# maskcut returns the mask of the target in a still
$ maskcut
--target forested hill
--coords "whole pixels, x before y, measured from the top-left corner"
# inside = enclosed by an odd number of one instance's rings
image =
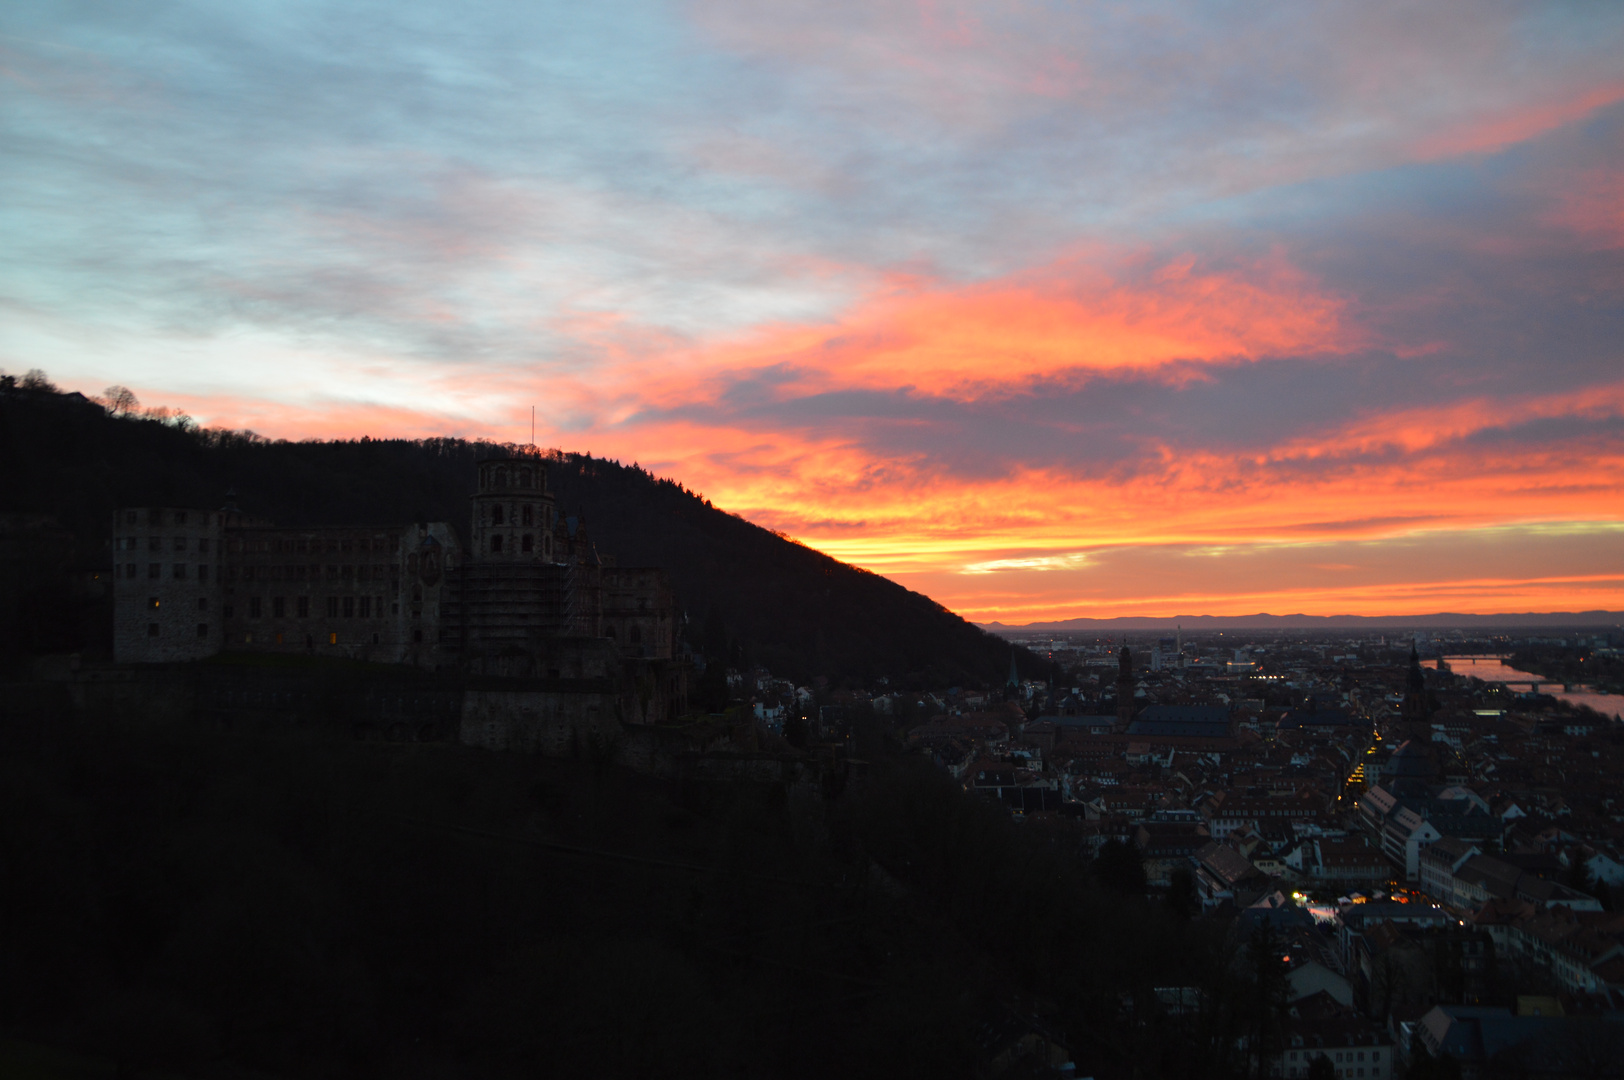
[[[759,663],[778,674],[802,680],[821,675],[864,683],[882,674],[912,686],[1002,684],[1009,670],[1010,646],[926,598],[880,576],[849,566],[721,510],[678,484],[633,467],[577,453],[550,461],[550,482],[562,513],[581,515],[599,551],[615,555],[621,564],[666,567],[695,634],[704,625],[716,636],[719,615],[737,661]],[[455,439],[275,442],[240,433],[202,432],[151,419],[113,416],[80,395],[8,388],[0,391],[0,511],[47,513],[72,533],[79,565],[104,562],[112,512],[119,505],[221,506],[230,488],[243,511],[285,525],[450,521],[466,534],[475,460],[507,448]],[[1018,662],[1023,673],[1047,673],[1043,660],[1023,650]]]

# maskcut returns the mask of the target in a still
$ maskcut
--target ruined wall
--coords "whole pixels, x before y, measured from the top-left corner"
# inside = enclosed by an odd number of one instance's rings
[[[117,510],[113,524],[114,596],[113,647],[115,661],[122,663],[163,663],[196,660],[219,653],[223,643],[220,580],[223,521],[221,513],[193,508],[158,507]]]
[[[615,694],[606,682],[593,689],[468,689],[463,698],[460,725],[460,742],[490,750],[506,750],[558,757],[579,756],[613,756],[622,728],[616,716]]]

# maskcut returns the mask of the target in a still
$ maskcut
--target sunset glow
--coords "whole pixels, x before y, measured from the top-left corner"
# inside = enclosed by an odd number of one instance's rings
[[[95,394],[113,382],[211,424],[291,439],[451,435],[524,442],[535,405],[538,443],[638,463],[759,524],[899,581],[974,620],[1016,623],[1078,616],[1570,611],[1624,607],[1624,7],[1334,3],[1252,18],[1193,6],[723,3],[609,5],[590,14],[291,4],[255,15],[199,3],[71,16],[27,3],[0,15],[4,126],[0,368],[43,368],[62,386]]]

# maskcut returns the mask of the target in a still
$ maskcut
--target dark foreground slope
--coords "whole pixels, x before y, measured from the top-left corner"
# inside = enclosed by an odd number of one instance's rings
[[[550,462],[551,483],[563,513],[582,514],[600,551],[614,554],[623,565],[659,565],[670,571],[680,606],[697,627],[717,613],[738,646],[737,658],[800,680],[819,675],[864,682],[882,674],[914,685],[1001,684],[1009,669],[1010,646],[915,592],[800,545],[720,510],[677,484],[632,467],[584,455],[566,454]],[[503,447],[452,439],[279,443],[239,434],[186,431],[152,420],[115,418],[79,396],[16,390],[0,394],[0,511],[44,513],[71,533],[71,542],[53,545],[62,558],[88,567],[104,562],[112,512],[117,505],[221,505],[229,488],[243,511],[287,525],[446,520],[466,531],[474,461]],[[13,599],[31,612],[26,632],[64,639],[36,644],[57,648],[73,635],[70,628],[48,626],[63,605]],[[1021,670],[1033,674],[1044,670],[1037,656],[1022,654]],[[30,585],[13,581],[11,591],[26,593]]]
[[[587,762],[490,753],[454,745],[318,742],[193,728],[183,723],[128,715],[0,722],[0,1075],[221,1080],[336,1077],[489,1080],[523,1077],[975,1077],[1037,1023],[1070,1048],[1087,1076],[1223,1076],[1245,1022],[1208,924],[1184,922],[1160,905],[1108,895],[1087,881],[1074,840],[971,797],[923,760],[886,751],[897,742],[883,730],[858,729],[856,746],[874,765],[868,781],[836,794],[772,786],[674,784]],[[1152,987],[1200,985],[1213,1003],[1211,1039],[1154,1014]],[[12,1066],[41,1046],[97,1058],[80,1069],[24,1072]]]

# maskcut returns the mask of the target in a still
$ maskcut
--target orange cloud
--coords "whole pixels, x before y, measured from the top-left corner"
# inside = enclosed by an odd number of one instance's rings
[[[620,352],[621,392],[635,385],[637,398],[666,402],[711,399],[720,385],[757,372],[773,372],[780,396],[858,388],[892,390],[904,387],[963,400],[977,399],[1035,379],[1061,379],[1079,373],[1164,367],[1178,361],[1248,360],[1267,355],[1342,352],[1364,345],[1362,335],[1344,316],[1345,302],[1278,257],[1236,269],[1204,269],[1189,257],[1159,265],[1110,265],[1078,256],[1019,277],[963,287],[895,275],[884,290],[831,325],[776,325],[762,328],[738,342],[656,355]],[[599,371],[577,391],[583,399],[603,394],[604,373]]]
[[[1483,119],[1477,119],[1447,131],[1430,135],[1415,145],[1413,153],[1418,160],[1428,161],[1463,155],[1492,153],[1580,120],[1597,110],[1624,100],[1624,82],[1611,82],[1604,85],[1583,88],[1560,100],[1542,102],[1517,108]]]

